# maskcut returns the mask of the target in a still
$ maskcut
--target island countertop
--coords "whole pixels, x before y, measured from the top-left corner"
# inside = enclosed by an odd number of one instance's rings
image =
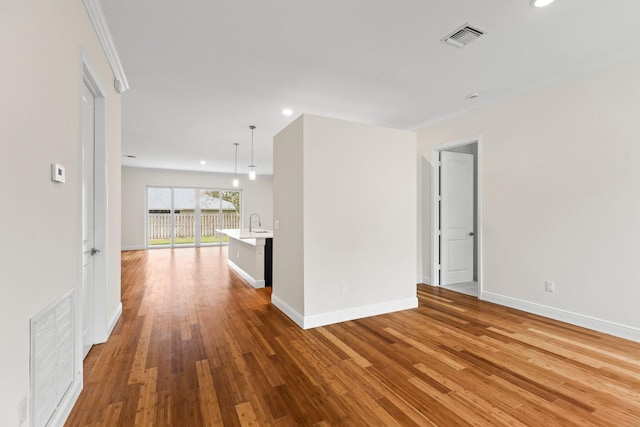
[[[249,229],[243,228],[245,229],[222,229],[216,230],[221,233],[233,238],[241,240],[248,239],[260,239],[273,238],[273,233],[271,230],[261,229],[255,229],[250,232]]]
[[[272,243],[273,233],[271,230],[255,229],[251,232],[247,229],[218,229],[217,232],[228,236],[228,265],[240,275],[255,288],[261,288],[267,286],[271,286],[272,268]]]

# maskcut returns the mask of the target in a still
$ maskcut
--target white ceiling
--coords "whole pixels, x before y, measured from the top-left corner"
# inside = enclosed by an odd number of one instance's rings
[[[122,165],[222,172],[234,172],[234,142],[239,142],[239,173],[245,173],[250,162],[250,124],[255,124],[255,162],[258,174],[272,174],[272,137],[303,112],[409,130],[458,112],[467,110],[594,66],[640,55],[640,31],[635,30],[640,13],[640,0],[559,0],[544,9],[531,8],[528,0],[193,0],[102,0],[102,4],[131,88],[123,96],[122,153],[136,155],[136,159],[123,158]],[[487,33],[461,50],[439,41],[466,22]],[[295,111],[292,117],[281,115],[285,106]],[[482,95],[470,101],[464,98],[474,91]]]

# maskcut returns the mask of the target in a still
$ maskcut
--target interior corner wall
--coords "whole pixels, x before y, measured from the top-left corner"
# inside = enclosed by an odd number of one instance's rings
[[[79,286],[80,274],[81,167],[80,158],[80,90],[82,82],[82,51],[91,62],[105,90],[108,197],[107,251],[102,251],[108,258],[106,303],[107,317],[110,321],[120,303],[120,96],[113,88],[113,75],[91,23],[81,1],[65,1],[7,0],[0,7],[0,55],[4,62],[0,70],[0,79],[4,82],[0,102],[2,121],[0,128],[0,154],[3,166],[0,171],[3,205],[0,214],[4,243],[0,248],[0,270],[3,276],[0,291],[0,418],[2,425],[19,426],[17,407],[20,401],[29,394],[30,318],[68,290]],[[51,182],[50,172],[52,162],[66,167],[66,184]]]
[[[640,167],[640,58],[572,77],[529,93],[439,122],[418,131],[418,150],[427,163],[422,174],[430,174],[431,148],[435,145],[481,135],[483,156],[482,194],[483,276],[483,298],[499,299],[528,307],[538,307],[633,333],[640,338],[640,321],[637,304],[640,299],[640,273],[636,267],[640,229]],[[431,249],[423,233],[423,260],[430,259]],[[423,224],[430,224],[430,210],[423,205]],[[545,292],[545,281],[555,281],[555,293]]]
[[[274,220],[279,222],[279,227],[274,229],[273,250],[273,264],[272,301],[282,309],[280,305],[287,304],[284,308],[293,312],[287,313],[290,317],[294,317],[298,323],[302,323],[302,319],[304,315],[304,279],[303,190],[303,116],[301,116],[274,137],[273,144],[274,169],[273,188]]]
[[[243,194],[242,218],[244,226],[248,228],[250,213],[258,213],[261,217],[263,228],[272,229],[273,221],[273,180],[271,176],[258,175],[256,181],[250,181],[247,177],[239,175],[240,186],[236,189],[232,187],[233,174],[229,174],[129,167],[122,167],[122,250],[142,249],[146,247],[145,237],[147,186],[164,186],[227,189],[231,191],[242,190]]]

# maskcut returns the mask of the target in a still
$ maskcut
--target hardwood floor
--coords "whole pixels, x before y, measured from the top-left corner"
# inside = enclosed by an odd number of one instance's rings
[[[138,426],[394,426],[570,426],[640,426],[640,344],[612,337],[481,301],[468,296],[419,284],[419,308],[400,312],[303,331],[270,303],[270,288],[255,290],[226,267],[226,248],[187,248],[124,252],[122,256],[123,315],[107,344],[95,346],[85,361],[85,388],[65,425]]]

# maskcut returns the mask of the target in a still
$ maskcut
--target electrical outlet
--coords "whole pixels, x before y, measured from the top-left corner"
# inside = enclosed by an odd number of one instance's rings
[[[277,230],[279,230],[280,226],[280,222],[279,220],[275,220],[274,224],[274,228]]]
[[[555,283],[552,281],[546,281],[545,284],[545,291],[548,292],[555,292]]]
[[[342,282],[340,282],[340,293],[343,294],[348,292],[348,289],[346,283]]]
[[[236,256],[237,259],[241,258],[240,257],[240,251],[237,251]]]
[[[28,413],[28,400],[27,396],[24,396],[22,400],[19,402],[18,407],[19,424],[22,426],[27,419]]]

